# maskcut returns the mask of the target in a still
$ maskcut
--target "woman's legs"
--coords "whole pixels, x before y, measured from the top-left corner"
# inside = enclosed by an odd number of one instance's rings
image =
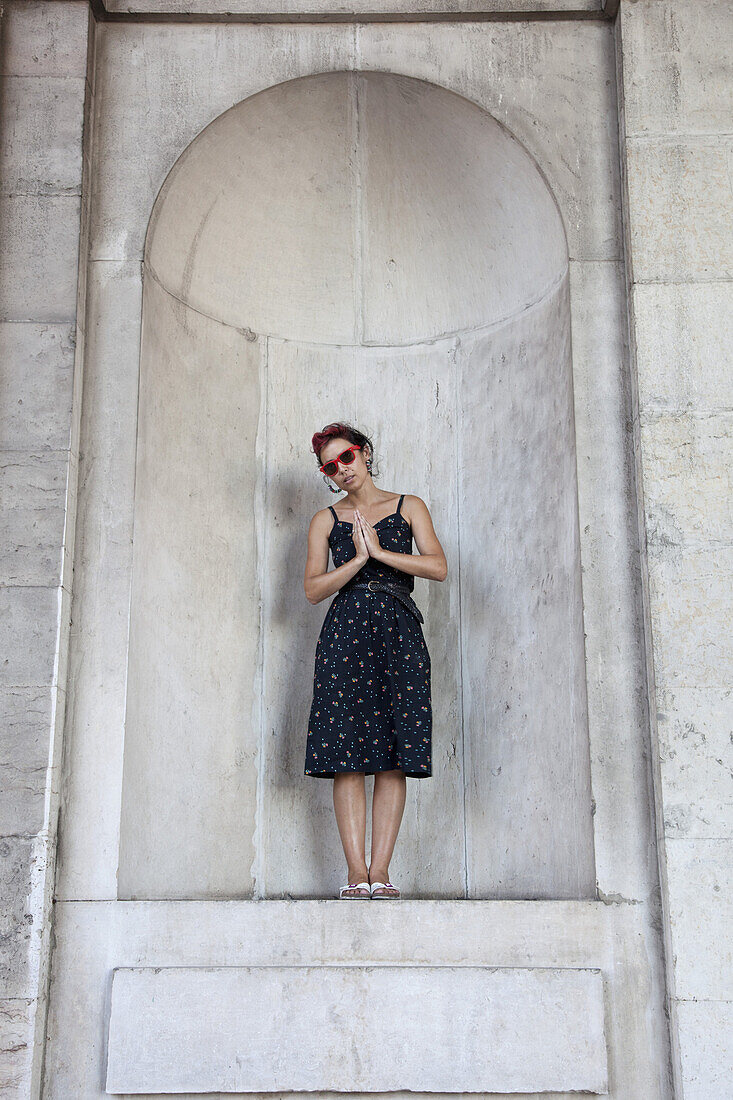
[[[348,884],[369,881],[365,855],[366,808],[365,777],[363,771],[353,773],[339,773],[334,777],[333,788],[333,802],[340,836],[347,862],[348,872]],[[358,896],[360,892],[352,890],[345,893]]]
[[[389,771],[375,773],[372,806],[372,822],[371,859],[369,871],[369,881],[389,882],[389,866],[402,819],[406,797],[406,777],[400,768]]]

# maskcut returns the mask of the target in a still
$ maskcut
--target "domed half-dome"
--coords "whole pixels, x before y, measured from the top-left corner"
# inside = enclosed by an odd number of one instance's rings
[[[560,214],[542,175],[528,153],[490,114],[461,96],[424,81],[391,73],[337,71],[287,81],[246,99],[212,122],[179,158],[162,189],[152,215],[146,247],[146,269],[171,295],[210,317],[253,332],[318,343],[396,345],[418,342],[508,319],[544,297],[567,269],[567,248]]]

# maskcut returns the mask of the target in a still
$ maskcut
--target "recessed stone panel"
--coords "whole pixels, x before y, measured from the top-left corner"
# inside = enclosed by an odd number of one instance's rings
[[[608,1092],[602,974],[594,969],[363,966],[303,967],[119,968],[113,973],[106,1087],[110,1094],[303,1091],[374,1092],[412,1091],[457,1094],[472,1092]]]

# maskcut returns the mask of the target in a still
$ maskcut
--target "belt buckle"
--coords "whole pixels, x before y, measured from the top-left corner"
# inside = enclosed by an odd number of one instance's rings
[[[367,581],[367,586],[368,590],[373,591],[372,586],[373,584],[377,583],[379,583],[372,580],[371,579],[368,583]]]

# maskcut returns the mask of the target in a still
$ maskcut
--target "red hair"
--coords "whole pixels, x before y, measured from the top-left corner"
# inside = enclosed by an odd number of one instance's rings
[[[346,423],[339,422],[326,425],[320,432],[315,433],[312,437],[312,449],[318,459],[320,465],[320,453],[330,439],[337,438],[345,438],[351,443],[361,443],[364,438],[361,433],[357,432],[352,426]]]

